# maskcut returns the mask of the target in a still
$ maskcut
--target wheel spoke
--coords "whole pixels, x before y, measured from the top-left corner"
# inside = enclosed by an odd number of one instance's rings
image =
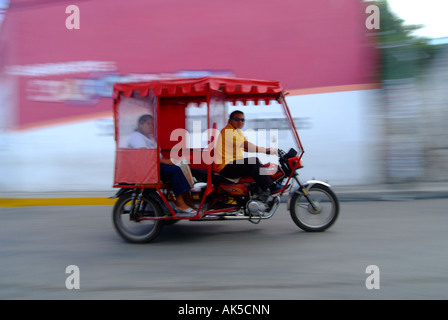
[[[161,216],[161,210],[157,202],[152,199],[143,196],[142,200],[138,202],[133,203],[130,193],[121,197],[115,206],[113,215],[114,225],[119,234],[127,241],[138,243],[148,242],[155,238],[161,230],[162,222],[158,220],[152,220],[140,219],[146,217],[154,217]]]
[[[332,225],[338,216],[339,208],[339,204],[337,198],[331,190],[325,186],[319,185],[314,185],[308,191],[308,198],[313,202],[313,206],[304,195],[300,194],[295,197],[291,204],[291,216],[296,224],[301,228],[307,231],[323,231]]]

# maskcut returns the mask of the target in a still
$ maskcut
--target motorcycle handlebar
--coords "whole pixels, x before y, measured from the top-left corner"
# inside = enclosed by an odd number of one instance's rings
[[[278,153],[279,157],[285,160],[289,160],[288,159],[296,156],[297,155],[297,151],[295,149],[291,148],[287,154],[284,150],[280,149],[278,149]]]
[[[282,149],[278,149],[278,154],[281,158],[282,157],[286,154]]]

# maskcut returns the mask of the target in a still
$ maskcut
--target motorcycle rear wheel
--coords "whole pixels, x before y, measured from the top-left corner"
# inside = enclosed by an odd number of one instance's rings
[[[152,197],[142,196],[141,204],[136,201],[133,206],[132,201],[132,195],[129,193],[120,197],[116,203],[113,210],[113,223],[116,230],[121,237],[127,241],[133,243],[148,243],[158,236],[164,224],[163,220],[144,220],[145,217],[159,217],[163,215],[163,212],[159,204]],[[134,215],[131,215],[131,209],[134,208]]]
[[[300,192],[295,193],[291,199],[290,208],[290,212],[292,219],[298,227],[307,232],[320,232],[326,230],[334,224],[339,214],[339,202],[336,195],[334,193],[329,187],[321,184],[314,184],[308,191],[308,197],[313,201],[314,207],[311,204],[305,195]]]

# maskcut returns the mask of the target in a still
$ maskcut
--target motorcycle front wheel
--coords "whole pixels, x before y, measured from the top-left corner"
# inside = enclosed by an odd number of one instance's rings
[[[122,238],[131,243],[147,243],[153,240],[160,232],[163,226],[163,220],[147,220],[146,218],[162,216],[163,212],[159,204],[153,199],[144,195],[140,201],[132,199],[131,192],[120,197],[116,203],[113,210],[113,223],[116,230]]]
[[[320,184],[314,184],[308,191],[308,195],[306,196],[300,192],[295,193],[291,199],[290,206],[290,212],[292,219],[298,227],[305,231],[312,232],[318,232],[326,230],[333,225],[337,218],[339,213],[339,202],[333,191],[327,186]]]

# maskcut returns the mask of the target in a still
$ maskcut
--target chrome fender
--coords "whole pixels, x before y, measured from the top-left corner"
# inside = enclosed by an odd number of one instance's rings
[[[310,180],[301,185],[303,186],[302,187],[308,192],[311,187],[317,184],[323,185],[327,187],[331,188],[331,185],[325,182],[317,180]],[[288,210],[290,209],[290,205],[292,198],[295,194],[305,194],[300,186],[297,186],[295,189],[290,192],[289,197],[287,204],[287,208]]]

